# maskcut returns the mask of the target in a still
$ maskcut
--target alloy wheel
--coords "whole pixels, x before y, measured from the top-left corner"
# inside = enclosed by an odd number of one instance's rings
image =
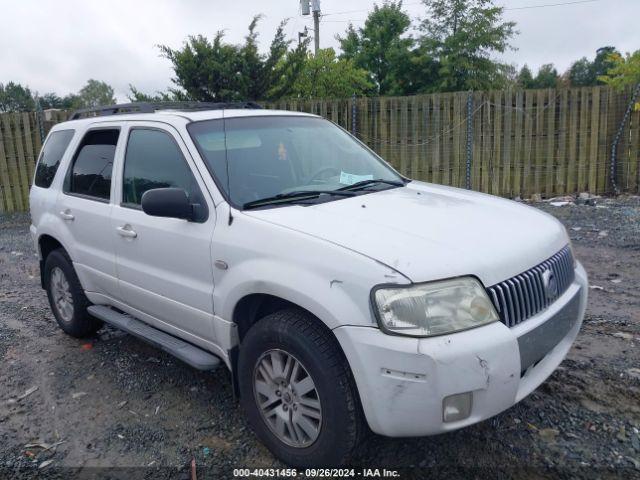
[[[53,302],[59,315],[63,321],[68,322],[72,320],[74,312],[74,305],[69,283],[63,271],[58,267],[54,267],[52,271],[50,280],[51,284],[51,294],[53,298]]]
[[[266,352],[259,358],[254,369],[254,396],[263,419],[269,428],[276,437],[287,445],[298,448],[308,447],[319,437],[322,421],[322,411],[320,399],[314,380],[300,361],[289,353],[279,349],[274,349]]]

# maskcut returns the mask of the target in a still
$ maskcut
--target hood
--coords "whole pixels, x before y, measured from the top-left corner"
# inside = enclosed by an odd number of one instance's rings
[[[568,243],[565,229],[555,218],[534,208],[508,200],[475,192],[413,181],[406,186],[310,206],[297,205],[244,212],[248,215],[337,244],[388,265],[414,282],[421,282],[463,275],[476,275],[487,287],[523,272],[549,258]]]

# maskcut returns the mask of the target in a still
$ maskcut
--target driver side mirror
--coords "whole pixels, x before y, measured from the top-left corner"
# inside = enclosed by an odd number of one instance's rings
[[[189,201],[188,196],[185,190],[180,188],[158,188],[146,191],[143,195],[141,201],[142,210],[147,214],[151,216],[184,219],[190,221],[194,219],[194,210],[193,206]]]

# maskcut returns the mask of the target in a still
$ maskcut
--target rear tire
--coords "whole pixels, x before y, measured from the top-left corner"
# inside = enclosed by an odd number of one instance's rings
[[[53,250],[46,258],[44,269],[45,288],[52,311],[60,328],[66,333],[77,338],[85,337],[94,333],[102,327],[102,322],[89,315],[87,308],[91,304],[85,295],[70,259],[65,251],[61,249]]]
[[[313,316],[303,310],[287,309],[264,317],[249,330],[241,344],[238,362],[238,378],[241,404],[255,433],[277,458],[294,467],[334,467],[346,464],[365,435],[366,428],[355,385],[348,363],[334,335]]]

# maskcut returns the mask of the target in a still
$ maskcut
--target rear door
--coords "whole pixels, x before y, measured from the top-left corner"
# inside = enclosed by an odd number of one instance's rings
[[[116,243],[118,277],[121,294],[126,305],[151,317],[139,316],[158,327],[184,337],[189,335],[207,341],[213,341],[213,273],[210,249],[215,221],[215,209],[205,187],[181,138],[173,127],[156,122],[130,122],[122,161],[118,171],[118,202],[114,205],[111,220],[112,233]],[[179,187],[186,191],[192,203],[198,204],[199,218],[195,221],[148,216],[141,209],[141,196],[150,188]]]
[[[104,124],[98,127],[91,127],[84,134],[74,153],[64,178],[62,192],[58,195],[55,212],[59,219],[59,233],[70,251],[75,269],[85,290],[115,298],[120,297],[116,273],[114,243],[110,228],[112,188],[111,174],[117,150],[121,145],[121,127],[116,124]]]

